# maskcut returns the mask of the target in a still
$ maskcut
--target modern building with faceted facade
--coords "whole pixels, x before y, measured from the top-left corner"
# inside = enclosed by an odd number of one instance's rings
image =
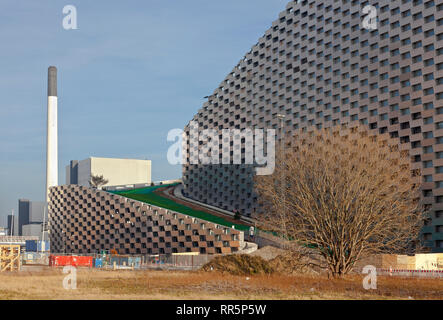
[[[212,94],[193,118],[199,129],[218,129],[222,139],[221,129],[276,128],[278,139],[281,135],[279,114],[285,115],[283,122],[285,135],[290,135],[298,130],[311,130],[336,126],[366,126],[372,134],[387,133],[398,141],[400,148],[410,155],[413,169],[419,171],[423,180],[422,199],[430,210],[430,217],[423,230],[424,243],[435,252],[443,252],[443,2],[435,0],[321,0],[290,1],[285,10]],[[253,186],[253,165],[206,165],[189,163],[190,150],[203,147],[188,144],[184,150],[188,161],[183,167],[184,194],[190,198],[229,210],[237,210],[248,216],[257,209],[257,198]],[[363,21],[368,14],[362,10],[367,4],[377,8],[377,27],[374,31],[363,28]],[[184,130],[189,135],[189,124]]]
[[[240,250],[243,239],[243,233],[237,230],[172,211],[106,192],[76,185],[67,185],[50,188],[49,200],[49,221],[51,248],[51,252],[81,254],[98,253],[104,250],[115,250],[120,254],[164,254],[193,252],[210,254],[223,253],[232,253]]]

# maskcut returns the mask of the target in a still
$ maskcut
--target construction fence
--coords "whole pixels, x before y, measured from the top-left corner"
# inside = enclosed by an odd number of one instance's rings
[[[50,253],[46,252],[26,252],[21,255],[22,263],[24,265],[49,265],[49,259]]]
[[[202,266],[213,259],[216,255],[208,255],[204,254],[192,255],[176,255],[172,254],[158,255],[139,255],[135,256],[125,255],[99,254],[85,254],[81,255],[61,253],[61,254],[41,252],[28,252],[21,255],[21,261],[22,265],[38,265],[58,267],[69,265],[107,269],[170,269],[193,270],[199,269]],[[89,257],[88,264],[80,262]]]
[[[408,277],[425,278],[438,278],[443,279],[443,270],[414,270],[400,269],[396,269],[388,268],[390,269],[377,268],[377,275],[390,276]]]
[[[148,268],[174,269],[194,270],[199,268],[210,261],[218,255],[209,255],[201,254],[199,255],[164,255],[146,256],[146,260],[145,266]]]

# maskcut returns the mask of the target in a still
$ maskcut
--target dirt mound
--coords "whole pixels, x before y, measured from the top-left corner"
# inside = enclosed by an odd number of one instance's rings
[[[293,261],[293,259],[287,255],[278,255],[278,256],[268,261],[270,265],[275,271],[276,272],[282,274],[288,274],[301,273],[303,272],[305,268],[304,267],[299,265]]]
[[[258,256],[268,261],[272,259],[277,257],[277,256],[285,254],[287,252],[284,250],[276,247],[270,246],[265,246],[255,251],[250,254],[252,256]]]
[[[301,257],[295,258],[288,253],[278,256],[268,261],[269,265],[276,273],[289,275],[294,274],[317,274],[322,273],[325,271],[319,267],[313,266],[318,262],[308,257]]]
[[[270,265],[267,261],[260,257],[243,254],[237,254],[233,255],[221,256],[215,258],[203,266],[201,270],[208,271],[217,271],[230,274],[237,275],[247,275],[266,274],[270,274],[274,272],[273,268]]]

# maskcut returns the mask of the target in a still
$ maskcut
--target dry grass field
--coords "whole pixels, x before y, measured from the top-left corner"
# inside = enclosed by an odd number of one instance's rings
[[[443,299],[443,279],[408,279],[385,277],[378,277],[378,289],[369,291],[363,289],[362,282],[363,276],[350,276],[344,279],[338,279],[330,280],[322,276],[310,276],[306,275],[292,276],[277,275],[243,276],[236,276],[214,272],[160,271],[105,271],[93,269],[79,269],[77,275],[77,290],[65,290],[61,284],[65,276],[60,269],[52,269],[47,268],[37,271],[22,271],[18,273],[0,273],[0,299]]]

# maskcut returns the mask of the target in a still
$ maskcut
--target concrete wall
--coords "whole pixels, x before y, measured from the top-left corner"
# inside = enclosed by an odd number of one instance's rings
[[[151,183],[151,160],[123,159],[95,158],[91,158],[91,173],[94,175],[103,175],[108,181],[107,186],[128,184]]]
[[[404,270],[443,270],[443,253],[427,253],[425,254],[417,254],[414,256],[401,255],[389,254],[385,254],[375,255],[362,259],[355,265],[354,270],[359,271],[366,265],[373,265],[379,268],[385,269]]]
[[[443,270],[443,253],[436,253],[434,254],[417,254],[415,257],[415,264],[416,270]]]
[[[78,162],[72,160],[70,165],[66,167],[66,184],[76,184],[82,186],[89,187],[89,182],[91,175],[103,175],[108,182],[105,186],[112,186],[134,184],[151,184],[151,160],[126,159],[102,158],[93,157]]]

